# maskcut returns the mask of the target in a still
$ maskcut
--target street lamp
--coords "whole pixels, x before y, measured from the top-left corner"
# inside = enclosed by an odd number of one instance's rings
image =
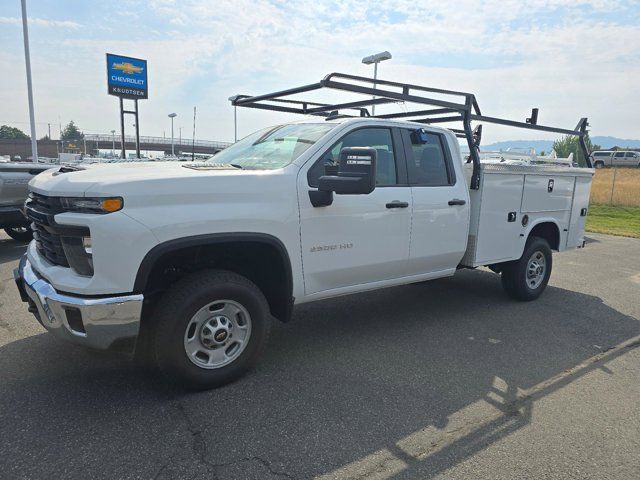
[[[167,116],[172,119],[171,120],[171,140],[172,152],[172,156],[175,156],[174,141],[174,118],[178,115],[175,113],[171,113]]]
[[[237,107],[234,103],[234,142],[237,142]],[[239,98],[240,98],[240,95],[235,95],[228,98],[229,101],[234,102]]]
[[[36,136],[35,119],[32,86],[31,66],[30,57],[29,42],[28,25],[26,5],[26,0],[22,0],[21,3],[22,17],[23,31],[24,49],[26,70],[29,111],[31,135],[32,157],[32,162],[37,163],[38,161],[37,140]]]
[[[111,130],[112,136],[112,150],[111,155],[112,159],[115,158],[115,152],[114,154],[115,146],[115,130]]]
[[[374,64],[374,89],[376,88],[376,84],[378,63],[382,61],[391,59],[392,57],[391,52],[386,51],[375,54],[362,58],[362,63],[367,65]],[[375,115],[375,105],[372,105],[372,115]],[[372,97],[375,99],[375,96]]]

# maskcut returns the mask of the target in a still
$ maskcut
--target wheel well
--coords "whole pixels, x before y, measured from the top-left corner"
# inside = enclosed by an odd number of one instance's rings
[[[560,238],[560,233],[558,228],[556,224],[552,222],[545,222],[537,225],[532,229],[529,235],[530,237],[533,236],[542,238],[546,240],[552,250],[559,250]]]
[[[174,283],[190,273],[209,268],[233,271],[251,280],[265,294],[272,316],[286,322],[290,318],[292,306],[292,276],[289,258],[284,246],[275,238],[266,236],[254,239],[242,236],[237,239],[223,237],[209,240],[172,242],[163,248],[163,244],[153,249],[144,259],[135,282],[135,291],[143,292],[145,296],[151,303]]]

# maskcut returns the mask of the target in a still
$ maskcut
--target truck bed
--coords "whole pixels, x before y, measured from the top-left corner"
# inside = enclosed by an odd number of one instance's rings
[[[473,267],[495,264],[517,259],[521,256],[528,233],[537,225],[545,222],[556,224],[559,241],[551,247],[560,251],[581,246],[583,242],[584,228],[593,173],[593,169],[568,167],[553,165],[514,165],[481,163],[480,189],[470,190],[471,212],[467,250],[461,262],[462,266]],[[471,168],[469,164],[465,170],[467,182],[471,179]]]

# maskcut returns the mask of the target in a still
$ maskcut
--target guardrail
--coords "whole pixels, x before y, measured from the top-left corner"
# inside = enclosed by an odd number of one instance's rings
[[[223,149],[233,144],[228,142],[204,140],[194,140],[183,138],[174,138],[174,146],[189,147],[193,145],[200,147],[206,147]],[[119,135],[102,134],[85,134],[84,139],[87,142],[108,142],[115,143],[116,147],[120,144],[121,138]],[[171,145],[171,138],[148,136],[140,136],[140,144],[152,144]],[[136,139],[134,135],[125,135],[125,143],[135,143]]]

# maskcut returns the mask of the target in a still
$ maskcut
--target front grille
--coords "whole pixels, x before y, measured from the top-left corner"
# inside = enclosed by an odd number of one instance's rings
[[[55,227],[54,215],[63,211],[59,198],[46,196],[31,192],[26,205],[26,211],[27,217],[32,221],[31,225],[34,235],[38,252],[52,264],[69,267],[64,251],[61,238]]]
[[[26,213],[31,222],[31,227],[33,231],[37,251],[52,264],[66,267],[70,267],[63,245],[63,237],[75,237],[88,235],[88,229],[80,227],[70,227],[56,224],[54,217],[57,214],[64,212],[59,197],[51,197],[31,192],[26,205]]]

